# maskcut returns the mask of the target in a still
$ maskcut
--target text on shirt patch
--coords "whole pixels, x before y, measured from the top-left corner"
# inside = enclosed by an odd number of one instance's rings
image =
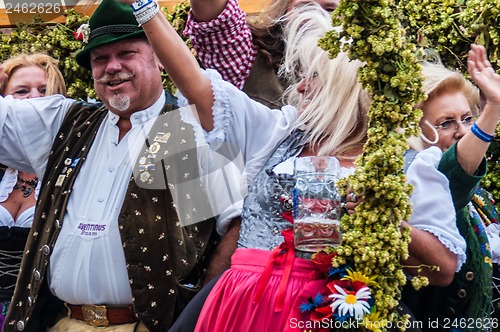
[[[99,233],[105,232],[106,230],[106,225],[102,224],[96,224],[80,223],[78,227],[76,228],[81,232],[79,236],[86,237],[96,237],[100,235]]]

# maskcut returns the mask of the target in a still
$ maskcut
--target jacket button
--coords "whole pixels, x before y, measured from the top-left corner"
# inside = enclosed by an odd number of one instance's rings
[[[464,299],[467,295],[467,293],[465,289],[459,289],[457,293],[457,294],[460,299]]]
[[[27,302],[28,306],[32,306],[33,304],[32,298],[30,295],[27,299]]]
[[[57,221],[56,219],[55,224],[56,229],[60,229],[61,227],[61,223],[58,219]]]
[[[465,277],[467,281],[471,281],[475,278],[475,274],[472,272],[467,272],[465,276]]]
[[[448,316],[454,316],[455,314],[455,310],[451,307],[447,307],[445,311]]]
[[[23,331],[25,327],[25,323],[22,321],[18,321],[16,324],[16,326],[17,330],[22,331]]]
[[[35,280],[39,281],[41,279],[41,275],[39,271],[38,270],[34,270],[33,273],[33,277],[34,275]]]
[[[50,253],[50,247],[48,245],[44,245],[42,248],[42,251],[44,255],[48,256]]]

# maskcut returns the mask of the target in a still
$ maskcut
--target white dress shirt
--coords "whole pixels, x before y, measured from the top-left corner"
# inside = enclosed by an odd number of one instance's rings
[[[133,114],[130,119],[132,127],[119,143],[118,116],[109,112],[100,127],[72,190],[62,228],[51,256],[48,277],[50,290],[61,300],[74,304],[102,304],[115,305],[132,304],[132,299],[118,226],[118,217],[132,172],[133,162],[144,142],[145,135],[165,104],[165,98],[163,93],[155,104],[147,109]],[[66,112],[74,101],[60,96],[51,96],[37,99],[17,100],[6,98],[0,100],[0,161],[9,166],[28,172],[35,172],[41,179],[45,170],[48,154]],[[92,232],[84,232],[85,226],[91,224],[102,226],[94,227]]]

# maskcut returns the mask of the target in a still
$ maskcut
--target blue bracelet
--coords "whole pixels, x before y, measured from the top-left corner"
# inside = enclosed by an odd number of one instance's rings
[[[474,123],[471,128],[471,132],[478,138],[483,141],[488,143],[492,141],[494,137],[494,135],[490,135],[486,133],[478,127],[476,123]]]

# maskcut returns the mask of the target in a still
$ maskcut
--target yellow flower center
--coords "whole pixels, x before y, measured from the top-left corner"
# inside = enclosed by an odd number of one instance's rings
[[[345,299],[346,303],[351,304],[351,305],[356,303],[357,301],[357,299],[355,295],[349,294],[345,297]]]

